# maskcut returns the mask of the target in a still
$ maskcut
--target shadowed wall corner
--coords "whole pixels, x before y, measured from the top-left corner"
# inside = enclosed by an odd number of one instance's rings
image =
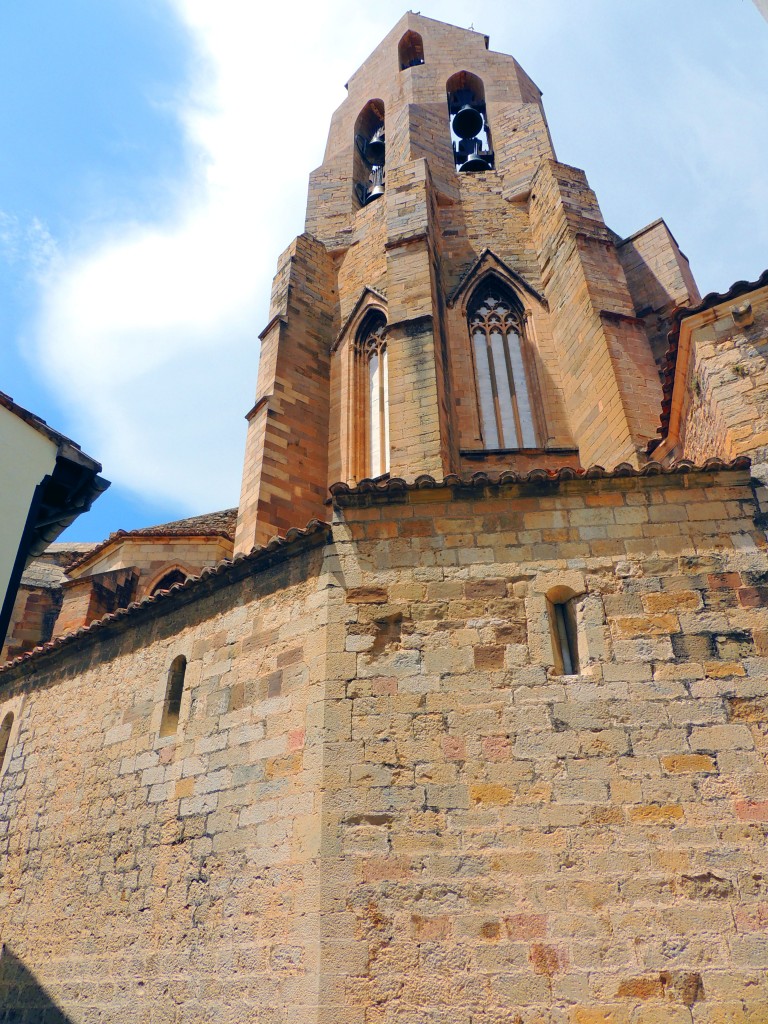
[[[34,1020],[43,1021],[47,1024],[72,1024],[71,1019],[62,1012],[34,975],[6,944],[0,944],[0,1010],[4,1011],[3,1020]],[[20,1011],[17,1018],[13,1011]],[[34,1011],[34,1018],[29,1015]]]

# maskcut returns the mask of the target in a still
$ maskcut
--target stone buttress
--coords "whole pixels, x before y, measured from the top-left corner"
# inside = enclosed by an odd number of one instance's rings
[[[348,96],[333,116],[323,164],[311,174],[305,231],[282,256],[273,290],[271,319],[264,332],[256,402],[251,410],[236,549],[240,552],[323,513],[328,485],[338,480],[352,483],[384,473],[405,479],[488,468],[520,469],[644,463],[644,449],[657,430],[661,391],[651,343],[677,302],[697,295],[684,258],[666,228],[640,233],[625,245],[606,226],[584,173],[557,161],[538,89],[512,57],[489,50],[486,36],[408,13],[347,83]],[[496,403],[496,417],[505,416],[497,353],[496,380],[484,386],[467,319],[483,287],[500,292],[515,312],[532,426],[515,438],[484,421],[483,401]],[[362,351],[366,321],[374,313],[386,323],[386,460],[368,459],[370,400]],[[453,112],[466,99],[484,124],[476,139],[461,140],[452,129]],[[456,153],[462,147],[478,151],[479,170],[466,170]]]

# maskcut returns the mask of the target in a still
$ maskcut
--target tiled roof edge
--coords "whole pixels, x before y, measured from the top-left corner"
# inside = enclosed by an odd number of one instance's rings
[[[372,494],[393,495],[416,490],[461,487],[479,488],[517,484],[605,479],[632,478],[743,470],[750,469],[751,461],[747,456],[741,456],[728,463],[718,458],[710,458],[699,466],[688,460],[680,460],[668,466],[651,461],[638,470],[628,463],[621,463],[610,471],[598,465],[583,469],[564,467],[557,470],[535,469],[525,473],[506,471],[496,474],[478,472],[469,477],[450,474],[440,481],[429,475],[421,475],[411,482],[398,478],[383,480],[364,479],[355,488],[341,481],[330,486],[331,498],[327,503],[341,497],[353,497]]]
[[[668,347],[665,355],[662,373],[662,386],[663,390],[661,420],[658,432],[660,437],[649,442],[647,449],[649,456],[667,437],[671,415],[672,397],[674,387],[680,330],[683,320],[716,306],[768,285],[768,269],[766,269],[755,282],[741,280],[734,283],[727,292],[722,293],[712,292],[708,293],[697,306],[680,308],[674,314],[672,330],[668,333]]]
[[[65,567],[65,572],[68,573],[80,567],[100,554],[110,545],[127,539],[144,538],[151,540],[162,539],[166,540],[179,538],[202,537],[208,538],[215,537],[220,537],[234,542],[234,536],[232,532],[224,530],[208,530],[194,529],[165,532],[160,529],[154,531],[142,528],[134,531],[126,531],[121,529],[112,533],[106,539]]]
[[[276,537],[263,546],[257,547],[247,554],[241,554],[205,569],[197,576],[190,577],[182,583],[175,584],[167,591],[161,591],[129,605],[72,632],[56,638],[0,666],[0,685],[4,673],[21,665],[26,665],[33,659],[37,661],[86,637],[90,637],[102,631],[114,623],[121,622],[149,609],[154,605],[170,605],[182,595],[187,595],[214,577],[224,577],[234,570],[246,565],[257,568],[261,562],[268,563],[275,554],[290,556],[293,552],[288,549],[298,545],[298,551],[305,547],[311,547],[330,536],[330,524],[316,519],[310,521],[304,529],[293,528],[288,530],[285,537]]]

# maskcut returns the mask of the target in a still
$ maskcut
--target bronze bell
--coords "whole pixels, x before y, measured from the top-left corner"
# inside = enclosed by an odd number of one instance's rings
[[[452,126],[456,135],[463,139],[471,138],[477,135],[484,127],[484,121],[482,113],[472,105],[466,104],[460,108],[458,112],[454,115]]]
[[[366,147],[365,156],[371,165],[380,166],[384,164],[385,152],[384,130],[380,128],[374,134],[371,138]]]
[[[369,184],[367,192],[366,203],[367,204],[383,195],[385,190],[384,181],[384,170],[382,166],[377,166],[372,171],[369,178]]]
[[[459,172],[474,172],[487,171],[492,169],[490,162],[484,157],[476,153],[458,167]]]

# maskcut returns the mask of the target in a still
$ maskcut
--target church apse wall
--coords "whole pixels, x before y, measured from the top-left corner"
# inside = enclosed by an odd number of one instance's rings
[[[289,1004],[297,1015],[317,1000],[311,984],[317,957],[313,863],[319,843],[321,699],[325,655],[321,579],[322,555],[311,535],[293,559],[272,558],[256,576],[242,565],[197,582],[194,602],[182,589],[42,657],[33,672],[24,664],[5,674],[0,691],[0,721],[11,708],[15,718],[3,764],[0,911],[0,940],[72,1024],[110,1022],[278,1020],[272,1008]],[[0,973],[0,1008],[24,1020],[38,1003],[32,988]]]
[[[357,949],[340,960],[321,951],[321,992],[328,993],[328,1019],[363,1023],[610,1024],[768,1020],[768,997],[762,977],[768,787],[763,725],[768,681],[768,619],[756,593],[765,577],[765,538],[752,522],[756,509],[747,471],[573,480],[431,485],[336,488],[334,536],[347,591],[333,630],[345,629],[343,672],[328,683],[328,694],[345,699],[324,782],[328,934],[354,936]],[[564,666],[554,620],[571,605],[573,662]]]
[[[213,513],[194,565],[188,564],[191,519],[153,529],[156,545],[119,533],[68,568],[62,635],[0,670],[0,1007],[9,1019],[33,1020],[36,1010],[73,1024],[758,1024],[768,1021],[768,764],[768,573],[764,476],[766,278],[699,301],[685,258],[661,220],[623,241],[606,226],[584,172],[556,159],[537,88],[512,58],[489,50],[487,37],[407,13],[348,83],[349,96],[333,117],[323,166],[311,174],[306,229],[280,256],[261,352],[232,561],[205,567],[233,538]]]

